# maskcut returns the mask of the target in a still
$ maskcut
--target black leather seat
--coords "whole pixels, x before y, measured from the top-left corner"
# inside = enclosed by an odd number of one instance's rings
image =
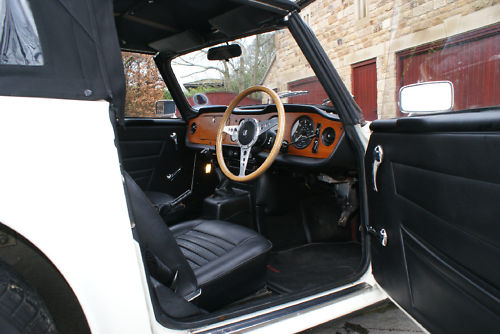
[[[124,173],[125,183],[137,232],[150,274],[158,281],[174,290],[176,294],[187,300],[194,300],[201,307],[207,310],[213,310],[251,294],[264,286],[267,258],[272,247],[272,243],[251,229],[218,220],[197,220],[181,223],[168,228],[143,192],[130,176]]]
[[[263,287],[265,283],[265,273],[268,256],[272,246],[271,242],[250,229],[223,221],[217,220],[195,220],[173,226],[171,230],[182,252],[193,270],[202,293],[199,299],[201,304],[213,306],[216,299],[218,307],[252,293]]]

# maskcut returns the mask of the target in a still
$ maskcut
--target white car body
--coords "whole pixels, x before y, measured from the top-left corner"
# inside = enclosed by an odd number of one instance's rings
[[[41,98],[1,97],[0,124],[0,155],[2,159],[0,178],[0,221],[29,240],[52,261],[70,285],[83,309],[92,333],[146,333],[150,327],[145,294],[140,271],[141,260],[137,253],[132,236],[112,127],[108,114],[109,103],[101,100],[96,102]],[[31,201],[28,207],[26,200],[27,193]]]

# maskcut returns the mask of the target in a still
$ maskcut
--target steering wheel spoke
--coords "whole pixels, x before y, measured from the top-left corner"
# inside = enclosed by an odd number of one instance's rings
[[[278,126],[278,118],[275,117],[268,120],[259,122],[258,124],[259,130],[259,135],[273,128]]]
[[[242,146],[240,148],[240,167],[239,176],[245,176],[246,169],[250,153],[250,147]]]
[[[232,136],[237,133],[238,129],[238,125],[226,126],[228,125],[224,126],[223,131],[225,133]]]
[[[232,141],[237,141],[238,135],[238,127],[237,125],[233,125],[231,126],[224,126],[223,128],[223,132],[229,135],[230,135]]]

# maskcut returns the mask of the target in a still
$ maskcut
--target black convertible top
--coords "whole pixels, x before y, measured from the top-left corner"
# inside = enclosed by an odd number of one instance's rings
[[[112,0],[32,0],[22,2],[30,7],[29,11],[19,10],[19,0],[9,0],[4,3],[8,26],[4,25],[2,33],[9,34],[8,44],[2,35],[0,65],[0,95],[7,96],[41,97],[86,100],[108,100],[117,117],[123,114],[125,94],[125,80],[119,45],[113,17]],[[36,49],[38,62],[12,62],[13,57],[3,57],[14,52],[10,49],[23,47],[29,51],[31,42],[39,38],[39,45]],[[32,14],[38,37],[27,38],[35,29],[24,29]],[[15,44],[9,41],[18,41]]]
[[[206,46],[215,44],[234,39],[260,31],[269,30],[282,24],[283,17],[293,10],[301,8],[294,2],[287,0],[186,0],[179,1],[153,0],[114,0],[115,21],[122,49],[143,52],[155,53],[159,51],[167,55],[177,55]]]

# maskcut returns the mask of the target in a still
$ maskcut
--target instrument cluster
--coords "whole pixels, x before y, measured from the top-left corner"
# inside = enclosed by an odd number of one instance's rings
[[[285,134],[281,151],[282,155],[321,159],[329,158],[336,149],[343,134],[343,128],[338,116],[326,113],[316,108],[308,106],[286,110],[291,107],[286,105],[285,112]],[[191,120],[188,126],[188,143],[214,146],[220,120],[224,110],[216,111],[212,109]],[[271,119],[278,116],[272,108],[269,112],[262,110],[253,110],[234,112],[228,121],[227,125],[238,125],[244,119],[252,118],[259,122]],[[272,128],[259,137],[255,145],[265,150],[269,150],[273,145],[276,133],[276,128]],[[238,145],[231,136],[227,135],[223,137],[223,145],[228,148]]]

